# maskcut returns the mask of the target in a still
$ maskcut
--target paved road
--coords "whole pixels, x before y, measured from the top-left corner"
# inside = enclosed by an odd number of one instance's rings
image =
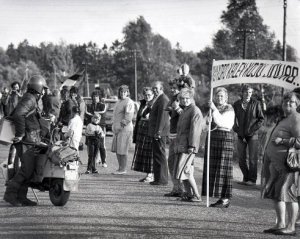
[[[235,179],[232,204],[228,209],[206,208],[206,202],[191,203],[178,201],[172,198],[164,198],[163,194],[170,191],[172,185],[164,186],[153,186],[137,181],[144,175],[131,171],[128,164],[128,174],[116,176],[111,174],[116,168],[116,160],[114,155],[108,151],[108,168],[99,167],[100,175],[82,175],[78,192],[72,193],[66,207],[56,207],[52,205],[46,192],[37,192],[40,202],[39,206],[32,208],[26,207],[20,208],[8,207],[4,201],[0,200],[0,238],[31,238],[41,239],[46,238],[170,238],[280,238],[275,236],[263,234],[262,230],[271,227],[274,220],[274,214],[269,200],[260,200],[259,195],[258,187],[243,187],[235,183],[242,178],[238,169],[234,169],[234,175]],[[199,187],[201,186],[202,160],[198,157],[196,165],[196,177]],[[0,146],[0,163],[4,160],[7,154],[7,147]],[[82,151],[83,166],[81,172],[86,170],[86,152]],[[4,194],[4,180],[0,177],[0,196]],[[111,142],[111,137],[108,137],[106,142],[108,149]],[[31,191],[29,197],[34,198]],[[132,159],[132,149],[129,158]]]

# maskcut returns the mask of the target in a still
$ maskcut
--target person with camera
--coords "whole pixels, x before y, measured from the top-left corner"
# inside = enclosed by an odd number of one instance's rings
[[[20,83],[16,81],[11,84],[11,90],[9,94],[8,94],[3,102],[4,106],[4,110],[5,116],[9,116],[13,111],[17,105],[19,101],[22,97],[22,94],[20,90]]]
[[[37,203],[27,198],[29,182],[33,175],[35,168],[37,157],[37,147],[42,141],[42,127],[40,121],[40,115],[38,111],[38,102],[47,86],[46,81],[41,75],[35,75],[30,78],[27,87],[27,91],[17,105],[10,117],[15,126],[15,137],[13,141],[16,147],[18,156],[21,160],[21,167],[15,176],[8,182],[4,196],[4,200],[13,206],[36,206]]]

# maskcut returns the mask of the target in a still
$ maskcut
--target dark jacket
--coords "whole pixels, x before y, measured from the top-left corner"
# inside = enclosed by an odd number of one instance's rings
[[[7,116],[9,116],[13,111],[17,105],[19,101],[22,98],[14,91],[12,91],[7,97],[5,101],[4,102],[5,107],[4,110],[4,114]]]
[[[169,132],[169,115],[167,111],[165,110],[169,101],[168,97],[164,94],[160,94],[153,104],[151,110],[149,118],[149,130],[148,132],[150,137],[154,137],[156,135],[164,136],[168,136]]]
[[[146,100],[142,99],[144,100],[140,100],[140,106],[136,116],[136,120],[133,132],[133,143],[136,143],[136,141],[138,130],[139,121],[140,121],[142,117],[146,116],[151,110],[151,106],[148,106],[146,102]],[[143,111],[144,109],[144,113]],[[148,109],[145,109],[146,108]]]
[[[235,102],[233,106],[235,113],[235,120],[234,124],[233,129],[238,135],[240,138],[250,137],[256,134],[257,134],[258,130],[262,125],[264,121],[264,115],[261,106],[260,102],[254,99],[250,99],[250,100],[245,111],[242,107],[242,100],[239,100]]]
[[[30,93],[25,93],[24,95],[15,108],[10,117],[10,119],[14,122],[16,131],[15,134],[16,137],[23,137],[23,141],[31,143],[37,143],[41,141],[41,126],[39,120],[39,114],[37,111],[37,107],[38,103],[36,102],[38,101],[36,96]]]
[[[177,125],[179,118],[179,112],[171,107],[173,102],[178,100],[178,94],[177,94],[173,96],[172,97],[168,104],[166,109],[169,113],[170,119],[170,133],[172,134],[176,134],[177,132]]]
[[[105,110],[105,104],[101,102],[95,103],[96,102],[92,102],[92,104],[87,104],[87,112],[93,114],[98,111],[102,112],[103,111]],[[106,125],[106,112],[102,113],[101,114],[100,125],[103,127],[107,126]],[[85,124],[91,123],[91,118],[93,117],[85,113],[85,118],[87,119],[87,123]]]
[[[80,98],[76,98],[78,99],[74,100],[70,98],[62,104],[59,117],[59,121],[64,125],[68,125],[72,117],[73,117],[72,110],[73,107],[76,106],[80,108],[80,116],[83,122],[84,120],[85,109],[85,105],[84,101]]]

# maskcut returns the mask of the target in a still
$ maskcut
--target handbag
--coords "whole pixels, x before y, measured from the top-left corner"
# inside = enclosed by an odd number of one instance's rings
[[[77,160],[78,156],[78,154],[77,150],[73,148],[68,145],[63,141],[59,141],[57,142],[49,148],[48,155],[48,156],[53,164],[54,163],[56,165],[64,165],[68,162]]]
[[[287,167],[292,171],[300,171],[300,149],[297,149],[293,147],[292,147],[288,149],[288,152],[286,160]]]

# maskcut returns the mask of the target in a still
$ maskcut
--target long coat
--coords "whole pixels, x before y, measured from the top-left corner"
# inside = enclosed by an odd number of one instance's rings
[[[158,96],[158,97],[154,102],[152,106],[149,118],[149,130],[148,132],[150,137],[154,137],[156,135],[164,136],[168,136],[169,132],[169,115],[167,110],[166,109],[169,101],[168,97],[164,94],[162,94]]]

